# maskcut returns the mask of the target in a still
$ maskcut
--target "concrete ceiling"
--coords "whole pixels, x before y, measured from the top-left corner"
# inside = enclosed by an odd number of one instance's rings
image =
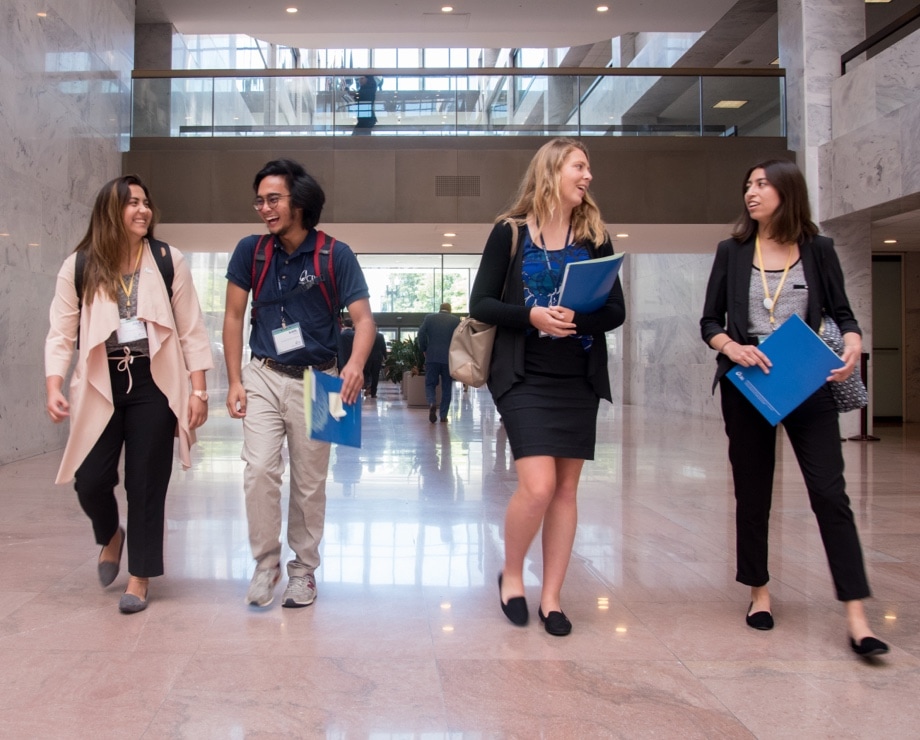
[[[246,34],[275,43],[304,48],[483,47],[562,47],[589,44],[632,32],[650,31],[701,32],[708,29],[735,4],[735,0],[618,0],[372,0],[333,0],[321,3],[314,0],[137,0],[137,22],[171,22],[179,32],[189,34]],[[600,14],[595,8],[604,3],[610,11]],[[453,13],[443,13],[442,5],[453,5]],[[288,7],[299,8],[296,14],[286,13]]]

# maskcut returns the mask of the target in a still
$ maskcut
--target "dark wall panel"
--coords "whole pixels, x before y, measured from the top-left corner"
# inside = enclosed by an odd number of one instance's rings
[[[340,139],[324,138],[278,139],[135,139],[123,159],[124,171],[139,173],[149,184],[161,210],[161,220],[172,223],[256,223],[251,206],[253,175],[271,158],[288,157],[302,162],[326,190],[327,202],[323,220],[327,223],[489,223],[508,205],[533,153],[547,140],[533,137],[442,139],[379,136]],[[606,221],[626,223],[725,223],[735,220],[741,207],[740,188],[743,176],[749,166],[768,157],[794,158],[783,138],[606,138],[586,138],[594,179],[592,187]]]

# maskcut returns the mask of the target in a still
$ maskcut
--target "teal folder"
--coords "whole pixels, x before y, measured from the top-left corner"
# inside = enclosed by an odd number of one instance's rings
[[[361,447],[361,411],[360,398],[354,403],[348,404],[342,403],[340,395],[342,384],[342,379],[311,369],[304,374],[304,403],[307,431],[309,436],[315,440],[355,447]]]
[[[824,384],[832,369],[840,368],[845,364],[807,324],[794,314],[758,346],[773,364],[768,375],[758,367],[743,367],[736,365],[728,373],[729,379],[774,427]]]
[[[606,303],[626,253],[619,253],[605,257],[566,264],[560,291],[559,305],[580,313],[590,313],[597,310]]]

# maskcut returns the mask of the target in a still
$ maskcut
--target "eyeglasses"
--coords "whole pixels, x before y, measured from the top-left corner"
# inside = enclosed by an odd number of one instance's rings
[[[276,208],[282,198],[290,198],[292,195],[270,194],[267,198],[257,197],[252,201],[253,208],[257,211],[261,211],[266,205],[271,208]]]

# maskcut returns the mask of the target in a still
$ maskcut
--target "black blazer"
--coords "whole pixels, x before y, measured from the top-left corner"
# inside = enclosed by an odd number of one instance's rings
[[[488,386],[494,398],[499,398],[513,386],[524,379],[525,331],[531,327],[529,317],[530,309],[525,306],[522,276],[523,228],[519,228],[516,254],[512,265],[510,254],[512,239],[512,228],[506,221],[495,225],[487,241],[470,297],[470,317],[498,326],[493,347]],[[588,358],[587,377],[598,397],[611,400],[607,363],[605,333],[622,325],[625,319],[625,297],[618,277],[605,305],[593,313],[574,313],[577,334],[592,334],[594,339]],[[609,237],[601,246],[590,250],[594,258],[614,253]]]
[[[754,258],[755,240],[754,236],[741,244],[733,238],[719,242],[707,287],[702,317],[700,321],[702,338],[708,344],[713,337],[726,332],[735,341],[742,344],[756,343],[748,337],[750,284]],[[823,312],[834,318],[842,333],[853,332],[862,335],[846,295],[843,273],[831,239],[823,236],[817,236],[800,245],[800,254],[808,288],[808,302],[805,321],[813,330],[819,330]],[[717,353],[717,368],[713,383],[713,392],[721,377],[734,365],[727,356]]]

